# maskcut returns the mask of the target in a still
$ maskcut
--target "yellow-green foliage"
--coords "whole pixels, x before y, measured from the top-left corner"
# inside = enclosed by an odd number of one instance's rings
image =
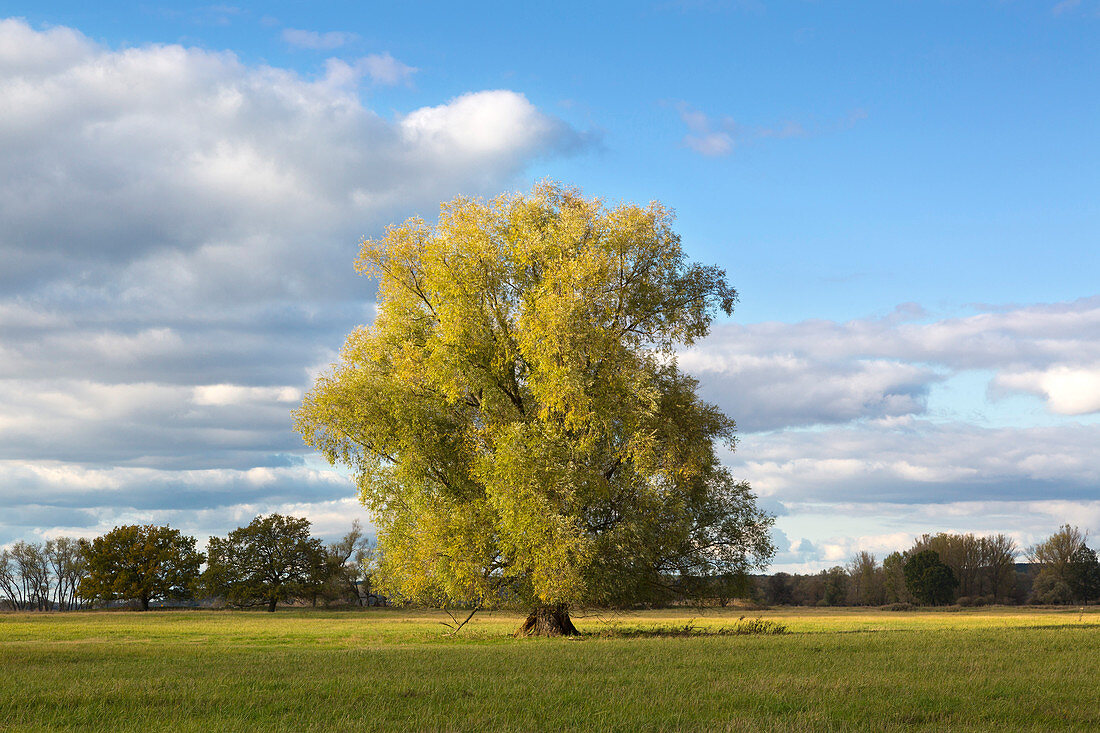
[[[733,422],[695,395],[696,382],[677,371],[672,347],[705,336],[715,310],[731,311],[736,295],[718,268],[687,264],[669,211],[659,204],[608,206],[550,182],[525,195],[507,195],[488,202],[461,198],[444,205],[436,226],[415,218],[390,228],[383,240],[364,240],[356,268],[378,281],[378,316],[349,336],[340,362],[319,379],[296,414],[296,425],[309,444],[356,470],[360,495],[379,527],[379,588],[399,598],[424,603],[622,604],[700,585],[704,576],[734,577],[770,558],[769,518],[757,510],[748,485],[734,481],[715,459],[714,441],[732,442]]]

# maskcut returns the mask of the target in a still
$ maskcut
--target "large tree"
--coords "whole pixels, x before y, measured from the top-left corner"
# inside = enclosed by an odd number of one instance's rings
[[[203,561],[203,555],[196,551],[196,539],[168,526],[144,525],[119,526],[85,546],[86,576],[79,581],[79,595],[84,598],[101,600],[134,599],[139,601],[143,610],[148,610],[150,601],[161,599],[183,599],[192,595],[199,568]]]
[[[239,527],[224,538],[212,537],[207,548],[208,566],[203,575],[203,584],[208,592],[224,596],[229,604],[241,606],[266,605],[268,611],[274,612],[278,602],[295,597],[311,597],[320,590],[325,581],[328,568],[326,552],[320,541],[310,535],[310,523],[307,519],[275,514],[258,516],[247,527]]]
[[[378,280],[376,321],[351,333],[338,364],[319,378],[296,415],[296,425],[309,444],[355,470],[361,498],[378,526],[379,586],[398,601],[477,607],[508,603],[534,609],[524,629],[538,633],[572,633],[569,606],[631,604],[715,591],[715,580],[739,579],[771,558],[770,517],[758,510],[749,486],[734,479],[719,462],[715,444],[733,445],[734,422],[696,395],[696,381],[678,370],[673,348],[704,337],[717,310],[730,313],[737,297],[720,268],[687,263],[669,210],[659,204],[609,206],[547,181],[525,195],[505,195],[488,202],[459,198],[443,205],[436,226],[415,218],[389,228],[383,240],[364,240],[356,268]]]

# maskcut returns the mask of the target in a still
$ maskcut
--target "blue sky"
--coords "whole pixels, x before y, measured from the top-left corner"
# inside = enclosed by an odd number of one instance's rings
[[[613,201],[658,199],[678,210],[678,229],[692,258],[723,265],[743,298],[734,318],[681,360],[741,426],[742,446],[728,461],[779,515],[780,569],[808,569],[842,562],[858,546],[885,553],[924,531],[1007,531],[1027,545],[1068,520],[1100,533],[1100,346],[1099,246],[1100,2],[769,3],[701,1],[641,3],[276,3],[197,6],[153,3],[3,3],[0,33],[0,201],[0,417],[0,543],[61,533],[92,534],[124,521],[169,521],[205,537],[273,508],[311,515],[321,531],[336,534],[358,514],[345,480],[302,451],[285,416],[351,327],[371,317],[370,289],[350,271],[357,240],[415,212],[431,218],[440,199],[521,189],[548,175]]]

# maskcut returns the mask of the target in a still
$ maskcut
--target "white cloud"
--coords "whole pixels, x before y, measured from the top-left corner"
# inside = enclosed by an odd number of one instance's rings
[[[506,90],[493,90],[462,95],[442,105],[419,109],[405,116],[400,123],[402,138],[416,148],[440,154],[444,151],[466,158],[479,157],[494,158],[517,150],[535,152],[545,141],[558,139],[566,132],[561,123],[540,113],[525,97]]]
[[[0,26],[0,35],[35,48],[35,62],[0,65],[0,100],[10,112],[0,119],[0,291],[26,290],[77,272],[86,274],[85,285],[134,279],[136,288],[148,287],[151,268],[171,278],[170,284],[193,291],[214,280],[213,291],[254,297],[256,287],[317,290],[302,277],[332,279],[337,268],[345,272],[359,234],[420,206],[430,207],[458,192],[494,192],[536,156],[559,151],[580,139],[572,129],[536,109],[520,93],[504,90],[471,94],[388,121],[362,105],[354,91],[328,77],[313,82],[281,69],[247,66],[232,55],[174,46],[151,46],[115,51],[96,46],[72,31],[39,33],[16,20]],[[391,84],[406,78],[412,69],[385,55],[361,59],[348,73]]]
[[[322,33],[315,31],[287,28],[282,31],[282,37],[284,41],[293,47],[316,50],[332,50],[345,45],[357,39],[357,35],[353,33],[334,31]]]
[[[40,69],[47,69],[70,64],[88,54],[92,48],[91,42],[77,31],[64,27],[54,27],[39,31],[32,30],[24,21],[17,19],[0,19],[0,67],[9,73],[13,71],[32,73]]]
[[[302,399],[302,391],[294,387],[285,386],[281,387],[246,387],[228,384],[198,386],[194,388],[193,402],[197,405],[214,405],[218,406],[239,405],[260,402],[296,403]]]
[[[733,151],[734,145],[733,137],[728,133],[719,131],[717,132],[706,132],[699,134],[691,134],[685,135],[683,142],[689,148],[702,155],[709,157],[714,157],[727,155]]]
[[[681,354],[680,366],[700,379],[702,396],[721,405],[737,419],[742,431],[762,430],[803,424],[849,422],[858,418],[900,416],[923,412],[929,386],[940,378],[934,371],[925,367],[881,359],[817,360],[811,354],[779,353],[745,353],[744,345],[708,343]]]
[[[713,118],[683,102],[678,102],[676,106],[682,121],[689,131],[681,141],[685,146],[704,156],[715,157],[729,155],[739,145],[745,142],[758,139],[780,139],[806,136],[810,134],[799,122],[787,121],[774,126],[746,126],[738,123],[731,117],[725,116]],[[850,115],[848,119],[853,121],[862,118]]]
[[[994,392],[1020,391],[1044,396],[1051,411],[1063,415],[1081,415],[1100,412],[1100,367],[1082,368],[1056,366],[1044,370],[1002,373],[996,376],[992,385]]]
[[[351,86],[357,84],[361,78],[368,77],[373,84],[381,86],[392,86],[409,83],[413,74],[419,70],[395,60],[389,53],[368,55],[359,59],[352,63],[333,58],[326,60],[325,82],[333,87]]]
[[[994,398],[1016,390],[1044,396],[1053,414],[1084,415],[1100,409],[1100,299],[1096,297],[1071,302],[994,310],[965,317],[930,320],[924,312],[905,306],[887,317],[838,322],[819,320],[791,323],[724,324],[716,326],[706,340],[680,354],[680,365],[701,380],[702,393],[738,420],[742,432],[925,414],[929,392],[951,375],[977,370],[994,372],[989,392]]]
[[[395,85],[406,83],[417,69],[396,60],[388,52],[381,54],[373,54],[362,58],[357,61],[357,66],[362,67],[374,83],[384,85]]]
[[[898,423],[866,422],[840,427],[743,436],[737,452],[728,461],[738,475],[749,480],[760,494],[785,502],[883,502],[929,504],[963,500],[1014,499],[1075,500],[1093,495],[1100,484],[1100,453],[1093,449],[1100,437],[1100,425],[1071,425],[1037,428],[984,428],[962,423],[937,423],[912,419]]]

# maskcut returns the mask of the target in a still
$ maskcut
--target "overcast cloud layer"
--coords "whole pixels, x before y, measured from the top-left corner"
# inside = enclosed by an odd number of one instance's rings
[[[94,534],[124,521],[166,521],[202,536],[231,529],[260,511],[287,511],[312,517],[321,532],[335,534],[361,515],[348,480],[307,454],[290,427],[290,411],[351,328],[373,317],[372,291],[351,269],[359,238],[416,212],[431,218],[439,202],[460,194],[491,194],[516,185],[538,160],[582,150],[587,137],[511,90],[475,91],[392,117],[380,116],[362,101],[372,86],[408,84],[418,70],[383,51],[355,61],[330,60],[319,78],[243,63],[232,55],[175,46],[104,49],[72,29],[35,30],[18,20],[0,21],[0,542],[66,533]],[[708,340],[680,355],[680,365],[700,379],[703,393],[737,419],[743,439],[729,461],[779,516],[779,567],[812,567],[844,561],[854,548],[890,551],[922,530],[1010,531],[1025,545],[1066,519],[1100,531],[1100,420],[1100,296],[1072,302],[991,308],[967,317],[938,318],[909,303],[886,318],[717,326]],[[962,376],[982,383],[975,401],[991,407],[1021,398],[1044,409],[1048,423],[997,424],[936,413],[935,398]],[[344,36],[287,30],[286,43],[321,50],[343,46]]]

